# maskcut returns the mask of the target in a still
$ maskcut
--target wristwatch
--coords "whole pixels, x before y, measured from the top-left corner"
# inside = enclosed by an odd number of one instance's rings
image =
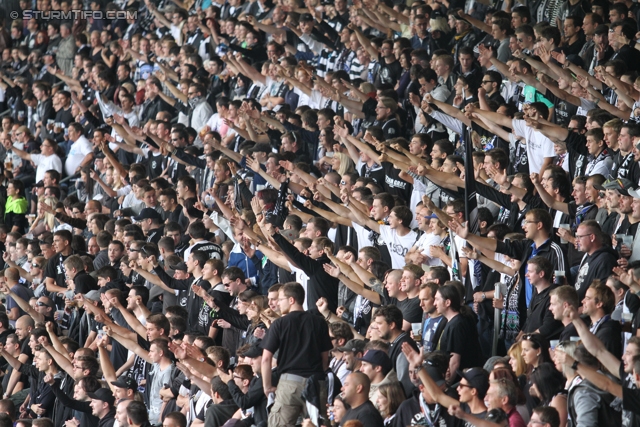
[[[577,371],[579,363],[579,361],[575,360],[571,367],[572,370]]]

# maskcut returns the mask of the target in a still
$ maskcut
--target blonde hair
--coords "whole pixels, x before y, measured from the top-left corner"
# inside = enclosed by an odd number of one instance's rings
[[[518,376],[526,374],[527,366],[522,356],[522,352],[521,341],[518,341],[511,346],[507,352],[508,356],[514,358],[516,361],[516,370],[515,374]]]
[[[445,17],[437,17],[435,18],[431,18],[430,21],[430,27],[432,31],[439,31],[443,32],[448,33],[452,30],[451,29]]]
[[[52,232],[55,226],[55,221],[54,223],[55,218],[54,214],[46,212],[44,215],[44,222]],[[40,197],[38,202],[42,202],[51,207],[55,210],[56,206],[58,202],[58,199],[51,197]]]
[[[335,158],[339,159],[340,165],[336,172],[342,176],[346,174],[355,172],[355,165],[353,161],[349,156],[341,152],[337,152],[333,154]]]

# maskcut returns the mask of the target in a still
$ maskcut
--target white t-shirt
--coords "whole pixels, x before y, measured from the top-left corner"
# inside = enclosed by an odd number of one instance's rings
[[[421,254],[430,257],[426,260],[425,264],[431,266],[440,266],[444,265],[442,261],[438,258],[431,255],[430,246],[439,246],[443,239],[439,236],[432,233],[424,233],[418,240],[415,245],[418,249]]]
[[[399,236],[396,230],[387,225],[379,225],[380,232],[380,236],[383,241],[386,242],[391,258],[392,264],[392,268],[397,269],[403,268],[406,264],[405,260],[405,256],[409,250],[416,242],[418,236],[416,232],[411,231],[404,236]]]
[[[49,156],[45,156],[41,154],[31,154],[31,159],[36,166],[36,177],[35,179],[36,183],[43,180],[46,171],[51,170],[55,170],[62,174],[62,161],[58,156],[54,154]]]
[[[373,246],[374,242],[369,238],[371,231],[356,223],[352,221],[352,225],[357,237],[358,243],[358,248],[362,249],[363,248],[369,246]]]
[[[296,281],[301,284],[305,292],[306,297],[303,304],[303,308],[305,311],[308,310],[308,300],[307,302],[308,294],[308,290],[307,292],[308,286],[309,276],[302,270],[293,265],[292,263],[288,262],[290,268],[292,273],[296,275]]]
[[[71,146],[67,159],[65,163],[65,171],[68,176],[75,174],[76,170],[80,165],[84,159],[86,155],[92,152],[92,145],[90,141],[84,136],[80,136]]]
[[[531,127],[527,126],[525,120],[517,120],[515,118],[512,122],[513,134],[524,137],[526,141],[527,153],[529,164],[529,169],[530,173],[539,173],[542,167],[545,158],[551,157],[555,157],[553,142],[543,134]]]

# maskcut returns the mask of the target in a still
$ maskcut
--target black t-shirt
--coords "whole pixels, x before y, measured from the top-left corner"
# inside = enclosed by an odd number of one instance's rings
[[[200,251],[209,253],[209,258],[214,259],[222,259],[222,251],[220,246],[212,242],[206,242],[202,241],[204,242],[199,242],[195,244],[192,248],[191,252]]]
[[[423,313],[424,313],[420,305],[420,301],[418,297],[413,298],[407,298],[401,301],[398,301],[396,305],[401,311],[403,315],[403,319],[410,323],[419,323],[422,321]]]
[[[412,189],[412,185],[399,177],[401,170],[396,168],[393,163],[383,161],[381,165],[385,173],[384,181],[380,183],[384,186],[385,191],[392,195],[395,195],[407,201],[411,199]]]
[[[623,387],[622,391],[623,395],[623,409],[629,411],[630,411],[634,414],[640,415],[640,389],[631,389]]]
[[[459,369],[463,369],[480,366],[482,365],[481,354],[476,350],[480,348],[477,330],[475,322],[471,319],[458,314],[449,321],[445,327],[440,340],[439,349],[446,352],[460,354],[460,364]]]
[[[48,260],[45,271],[45,278],[53,278],[55,281],[57,286],[66,288],[66,278],[65,269],[63,263],[69,257],[58,253]],[[60,297],[55,294],[51,294],[50,296],[53,300],[58,308],[60,309],[64,308],[64,299]]]
[[[74,278],[75,290],[76,295],[79,293],[83,295],[92,290],[97,290],[98,286],[96,280],[91,276],[84,271],[80,271]]]
[[[622,413],[622,425],[626,427],[636,427],[640,425],[640,413],[635,413],[631,410],[624,407]],[[632,374],[627,374],[624,370],[624,363],[620,363],[619,373],[619,377],[622,381],[623,392],[624,389],[633,390],[637,390],[638,388],[636,385]],[[624,397],[624,391],[623,394]]]
[[[148,176],[150,180],[160,176],[162,174],[163,170],[162,166],[164,158],[159,151],[156,155],[150,150],[147,155],[146,164]]]
[[[382,56],[380,56],[378,60],[380,65],[375,81],[375,86],[378,87],[382,83],[390,83],[394,86],[400,78],[402,74],[403,70],[398,60],[397,60],[389,64],[388,65]]]
[[[333,346],[329,336],[327,324],[322,317],[309,312],[293,311],[275,321],[271,326],[262,342],[262,347],[272,353],[279,351],[277,371],[279,375],[289,373],[307,378],[314,374],[323,372],[322,359],[321,353],[331,350]]]
[[[367,400],[365,403],[355,408],[350,409],[344,416],[341,421],[341,426],[350,420],[357,420],[367,427],[384,427],[384,421],[382,417],[371,401]]]
[[[555,96],[551,91],[547,90],[544,96],[551,102],[555,105],[552,120],[555,123],[560,126],[567,127],[570,121],[571,117],[577,113],[578,106],[574,105]]]

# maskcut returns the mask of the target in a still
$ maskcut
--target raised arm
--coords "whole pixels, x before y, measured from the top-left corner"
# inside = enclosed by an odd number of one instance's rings
[[[459,405],[459,402],[455,399],[447,395],[435,382],[428,374],[423,365],[423,356],[417,352],[407,343],[402,343],[402,350],[409,364],[409,369],[419,372],[417,373],[424,387],[432,398],[442,406],[447,408],[454,405]]]
[[[0,288],[4,294],[11,297],[18,305],[25,312],[34,319],[35,323],[44,323],[45,317],[41,314],[32,308],[30,304],[12,291],[5,283]]]
[[[531,178],[538,193],[543,202],[549,207],[555,210],[560,211],[568,215],[569,214],[568,203],[558,201],[550,194],[545,190],[541,183],[540,178],[538,174],[531,174]]]

